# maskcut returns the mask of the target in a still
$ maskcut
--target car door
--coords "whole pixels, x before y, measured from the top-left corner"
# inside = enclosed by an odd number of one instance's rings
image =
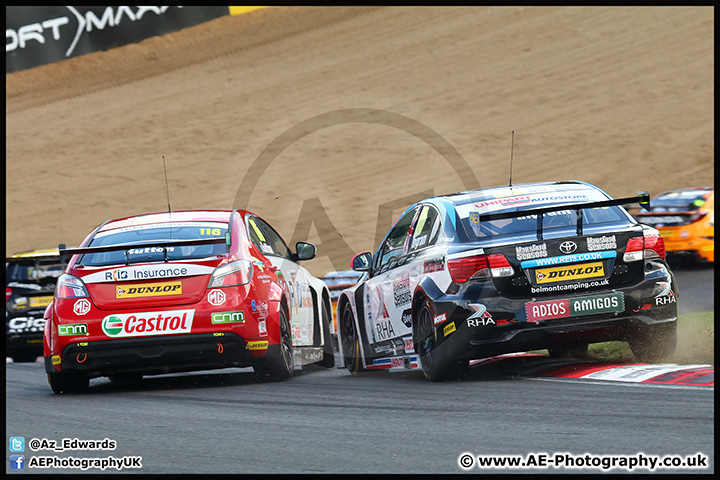
[[[294,346],[313,346],[314,330],[314,303],[309,281],[310,273],[295,261],[292,253],[282,238],[267,222],[256,216],[249,214],[247,218],[248,230],[251,240],[255,245],[282,274],[291,296],[289,300],[290,320]]]
[[[411,263],[406,263],[408,242],[412,232],[412,226],[419,208],[415,207],[405,213],[396,223],[385,238],[376,254],[371,277],[365,282],[365,322],[366,334],[373,353],[377,355],[390,352],[389,340],[411,334],[411,319],[402,313],[409,313],[412,296],[409,282]]]

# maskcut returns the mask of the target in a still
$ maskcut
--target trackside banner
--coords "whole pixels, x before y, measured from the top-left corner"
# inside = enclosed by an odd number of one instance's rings
[[[6,74],[136,42],[152,37],[176,31],[230,14],[229,6],[214,6],[206,7],[173,5],[149,6],[124,6],[84,7],[70,6],[6,6]]]

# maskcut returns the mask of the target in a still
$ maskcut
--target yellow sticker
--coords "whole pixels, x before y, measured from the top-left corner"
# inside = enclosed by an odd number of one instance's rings
[[[604,267],[602,262],[594,262],[577,265],[569,265],[547,268],[536,269],[535,274],[536,280],[538,284],[543,284],[561,282],[571,280],[590,278],[605,277]]]
[[[267,341],[250,341],[252,342],[248,342],[246,348],[249,350],[265,350],[268,348],[269,342]]]
[[[59,355],[56,355],[52,356],[52,363],[53,365],[57,365],[61,364],[61,358]]]
[[[448,336],[451,333],[457,330],[453,321],[445,326],[443,330],[444,336]]]
[[[179,281],[171,282],[155,283],[132,285],[116,285],[116,298],[118,299],[159,296],[182,294],[182,282]]]
[[[29,303],[30,307],[45,307],[49,305],[53,299],[53,296],[45,296],[41,297],[31,297]]]

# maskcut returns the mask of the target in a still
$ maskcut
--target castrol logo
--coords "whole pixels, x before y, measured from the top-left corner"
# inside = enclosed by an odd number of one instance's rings
[[[116,338],[173,334],[190,333],[194,317],[194,309],[188,310],[177,310],[157,312],[146,312],[126,314],[114,314],[104,317],[102,323],[102,331],[109,337]]]

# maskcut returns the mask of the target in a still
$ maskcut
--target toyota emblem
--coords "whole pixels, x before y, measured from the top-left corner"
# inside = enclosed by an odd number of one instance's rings
[[[562,243],[561,243],[559,247],[559,249],[562,253],[569,254],[573,253],[577,248],[577,244],[575,242],[571,241],[566,241]]]

